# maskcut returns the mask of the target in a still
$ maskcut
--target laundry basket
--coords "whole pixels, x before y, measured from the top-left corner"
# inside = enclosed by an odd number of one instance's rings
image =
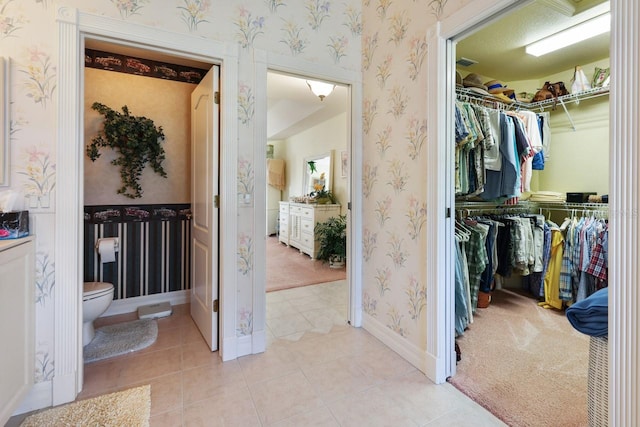
[[[589,354],[588,381],[588,416],[589,426],[594,427],[604,427],[608,426],[608,337],[594,337],[590,337]]]

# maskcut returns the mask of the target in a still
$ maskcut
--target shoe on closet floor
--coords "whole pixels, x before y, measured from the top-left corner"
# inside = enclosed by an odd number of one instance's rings
[[[478,296],[478,302],[477,304],[478,308],[486,308],[490,305],[491,299],[491,293],[490,293],[479,291]]]

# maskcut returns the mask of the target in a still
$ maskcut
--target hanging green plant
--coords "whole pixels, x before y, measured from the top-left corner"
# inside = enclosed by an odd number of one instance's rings
[[[133,199],[141,197],[143,192],[139,182],[143,169],[149,164],[157,174],[165,178],[167,175],[161,164],[165,159],[165,153],[161,144],[164,140],[164,135],[162,127],[156,127],[153,121],[145,117],[137,117],[130,114],[127,105],[122,107],[122,114],[98,102],[94,102],[91,107],[105,117],[104,128],[99,135],[93,138],[91,143],[86,150],[88,157],[93,161],[100,157],[100,147],[110,147],[120,155],[110,162],[114,165],[119,166],[122,183],[122,187],[118,189],[117,193]]]

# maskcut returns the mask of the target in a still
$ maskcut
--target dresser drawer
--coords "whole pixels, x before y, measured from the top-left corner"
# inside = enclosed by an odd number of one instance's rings
[[[290,208],[288,204],[285,205],[281,204],[279,210],[281,214],[289,215]]]
[[[314,212],[313,208],[301,208],[300,215],[303,219],[313,220],[314,216]]]
[[[312,220],[308,219],[303,219],[302,218],[300,228],[301,226],[301,232],[304,233],[313,235],[314,233],[314,225]]]
[[[303,247],[309,251],[313,251],[314,247],[314,236],[306,233],[302,233],[301,236],[300,241]],[[315,256],[310,253],[308,254],[313,257]]]
[[[305,208],[301,206],[295,205],[291,205],[290,208],[290,213],[293,215],[301,215],[301,213]]]

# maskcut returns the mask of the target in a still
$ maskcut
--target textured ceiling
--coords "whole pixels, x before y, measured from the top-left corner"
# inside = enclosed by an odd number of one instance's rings
[[[610,38],[608,33],[540,57],[535,57],[525,53],[525,45],[555,33],[582,20],[587,16],[596,15],[607,9],[609,2],[602,0],[537,0],[501,17],[458,42],[456,48],[456,60],[462,57],[478,61],[478,63],[467,67],[458,67],[464,77],[468,72],[505,81],[537,79],[584,64],[590,63],[609,57],[609,48]],[[574,6],[572,17],[568,15],[570,6]]]

